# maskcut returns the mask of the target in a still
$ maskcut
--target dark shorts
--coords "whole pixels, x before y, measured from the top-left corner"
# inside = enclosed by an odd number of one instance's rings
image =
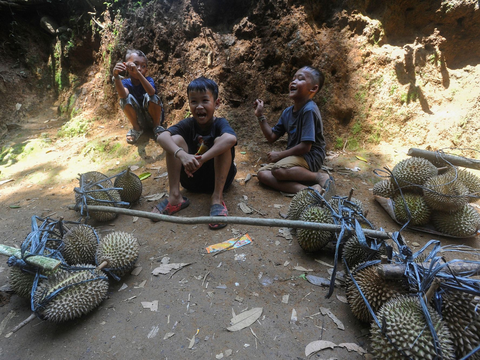
[[[137,100],[130,94],[124,99],[120,99],[120,104],[122,111],[126,105],[131,105],[134,109],[136,113],[137,117],[137,121],[141,128],[144,129],[153,127],[153,121],[151,116],[148,111],[148,107],[150,102],[160,105],[163,110],[163,105],[158,95],[154,94],[153,96],[149,96],[148,93],[145,93],[143,99],[141,106]]]
[[[214,159],[212,159],[203,164],[201,168],[195,172],[193,177],[188,177],[184,170],[182,165],[180,177],[180,182],[183,187],[188,190],[193,192],[208,193],[212,193],[214,190],[215,182]],[[225,190],[230,186],[234,179],[237,172],[237,169],[234,163],[232,162],[225,184],[224,189]]]

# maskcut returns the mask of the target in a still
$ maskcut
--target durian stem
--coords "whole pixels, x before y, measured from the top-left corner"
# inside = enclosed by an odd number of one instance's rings
[[[352,195],[353,197],[354,188],[351,188],[351,189],[349,193],[348,199],[346,200],[351,201]]]
[[[19,324],[13,329],[12,329],[11,333],[15,333],[16,332],[29,323],[36,318],[35,312],[34,314],[33,312],[30,316]]]
[[[108,265],[108,260],[107,262],[106,260],[102,262],[97,268],[97,270],[100,270],[104,268]]]
[[[440,285],[441,281],[437,278],[435,278],[432,283],[431,285],[425,294],[425,299],[426,303],[430,303],[430,302],[432,299],[436,290],[437,290]]]
[[[242,217],[222,217],[222,223],[231,224],[237,224],[257,226],[280,227],[301,228],[305,229],[320,230],[336,232],[340,232],[343,226],[333,224],[319,223],[296,220],[265,219]],[[152,219],[152,220],[163,221],[172,223],[187,224],[206,224],[218,222],[218,216],[213,216],[191,217],[172,216],[149,212],[113,207],[95,205],[91,205],[87,208],[91,211],[113,212],[115,213]],[[367,236],[380,239],[388,239],[392,238],[391,233],[369,229],[363,229],[364,234]],[[68,205],[69,210],[75,210],[75,205]]]
[[[446,154],[435,151],[430,151],[414,148],[409,148],[407,155],[417,157],[421,157],[433,162],[435,162],[439,157],[447,161],[453,165],[465,167],[480,170],[480,161],[478,160],[461,157]]]
[[[61,261],[43,256],[39,255],[31,256],[26,256],[30,254],[29,252],[25,252],[25,257],[23,260],[28,264],[37,267],[39,267],[45,270],[50,271],[56,270],[60,265]],[[16,248],[1,244],[0,245],[0,254],[8,256],[13,256],[18,259],[22,259],[21,250]]]

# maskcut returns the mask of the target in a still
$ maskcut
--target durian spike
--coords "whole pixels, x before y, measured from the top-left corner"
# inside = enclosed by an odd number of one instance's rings
[[[440,279],[436,278],[435,278],[427,291],[424,296],[425,298],[426,303],[430,303],[433,297],[435,292],[438,288],[439,287],[441,282]]]

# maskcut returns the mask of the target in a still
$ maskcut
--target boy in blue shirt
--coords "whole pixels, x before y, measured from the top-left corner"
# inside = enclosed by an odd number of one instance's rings
[[[273,128],[269,126],[263,113],[264,103],[260,98],[254,102],[255,115],[258,119],[261,129],[268,142],[273,143],[287,132],[287,149],[279,152],[273,150],[266,155],[270,163],[259,169],[257,176],[260,182],[274,189],[289,193],[295,193],[311,185],[329,199],[335,191],[333,178],[323,171],[319,171],[325,158],[325,141],[323,133],[323,125],[319,109],[312,99],[324,84],[324,75],[317,69],[309,66],[305,66],[297,71],[289,86],[289,96],[295,104],[284,110],[278,122]]]
[[[189,191],[212,193],[211,198],[210,216],[228,216],[228,211],[223,199],[223,191],[231,185],[236,174],[237,169],[234,163],[235,152],[234,148],[237,142],[236,134],[225,118],[218,118],[213,115],[220,103],[217,84],[212,80],[202,77],[192,81],[187,88],[189,106],[192,117],[184,119],[158,135],[157,140],[166,153],[166,157],[169,185],[169,197],[160,202],[151,212],[171,215],[187,207],[190,201],[180,193],[180,184]],[[211,229],[222,229],[227,224],[208,224]]]
[[[152,126],[155,138],[164,130],[160,123],[163,113],[162,103],[158,96],[154,81],[151,77],[146,76],[147,72],[147,59],[144,53],[139,50],[128,50],[125,59],[127,61],[117,63],[113,69],[114,83],[120,98],[120,103],[121,107],[132,126],[126,135],[126,139],[129,144],[135,144],[142,134],[146,126]],[[129,78],[121,79],[120,73],[128,73]]]

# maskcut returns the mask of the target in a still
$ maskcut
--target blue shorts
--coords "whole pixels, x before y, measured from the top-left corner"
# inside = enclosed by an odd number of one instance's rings
[[[136,113],[137,117],[137,121],[141,128],[143,129],[147,127],[153,127],[153,120],[151,116],[148,111],[149,102],[151,102],[161,106],[162,108],[162,118],[163,116],[163,105],[157,93],[152,96],[148,95],[146,92],[143,97],[143,102],[141,107],[137,100],[137,99],[130,94],[125,99],[121,98],[120,103],[121,108],[123,111],[126,105],[131,105],[134,109]],[[163,118],[160,122],[162,123]]]

